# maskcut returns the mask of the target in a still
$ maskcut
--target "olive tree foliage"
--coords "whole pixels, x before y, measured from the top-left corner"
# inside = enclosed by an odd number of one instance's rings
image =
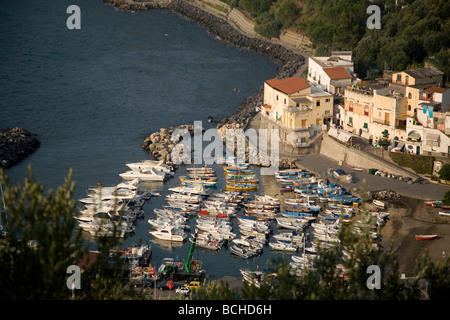
[[[0,284],[2,282],[1,299],[63,299],[68,297],[68,290],[66,285],[67,267],[71,265],[88,249],[83,246],[80,232],[74,232],[74,223],[73,215],[76,204],[72,197],[75,184],[71,180],[72,172],[70,171],[62,186],[58,187],[56,191],[50,190],[44,195],[45,188],[43,184],[35,181],[30,166],[29,175],[25,180],[23,185],[12,186],[4,170],[0,168],[0,182],[2,186],[2,202],[0,211],[2,216],[2,223],[8,232],[1,241],[0,254]]]
[[[72,169],[69,173],[63,184],[55,190],[46,191],[42,183],[35,180],[30,166],[29,173],[23,184],[12,186],[4,169],[0,168],[0,182],[1,190],[0,205],[1,221],[6,230],[6,234],[0,239],[0,281],[2,288],[0,295],[0,300],[44,300],[83,299],[121,299],[124,295],[120,277],[121,273],[120,261],[116,261],[115,268],[110,268],[109,249],[118,246],[117,238],[99,238],[98,247],[101,253],[95,262],[86,260],[90,245],[84,240],[80,229],[76,227],[74,216],[76,205],[73,195],[75,184],[72,180]],[[77,265],[82,258],[91,265],[91,269],[81,273],[81,288],[73,292],[67,288],[67,279],[72,273],[68,273],[67,268],[72,265]]]

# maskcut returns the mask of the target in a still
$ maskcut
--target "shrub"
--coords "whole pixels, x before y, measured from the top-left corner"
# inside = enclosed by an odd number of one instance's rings
[[[409,168],[413,169],[416,173],[421,174],[432,174],[434,157],[418,155],[407,154],[397,153],[392,153],[391,151],[390,156],[393,161],[400,166]]]

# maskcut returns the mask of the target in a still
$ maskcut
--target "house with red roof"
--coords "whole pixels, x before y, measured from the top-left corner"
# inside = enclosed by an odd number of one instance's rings
[[[352,84],[354,66],[353,68],[352,56],[352,52],[333,52],[331,56],[327,57],[309,57],[308,62],[308,81],[322,87],[324,90],[333,94],[343,94],[345,87],[346,87]]]
[[[264,122],[267,129],[279,129],[280,141],[286,144],[295,147],[302,147],[309,146],[309,141],[327,126],[331,123],[333,116],[333,94],[324,91],[320,88],[310,84],[308,80],[295,76],[285,79],[270,79],[264,82],[264,101],[261,107],[262,122]]]

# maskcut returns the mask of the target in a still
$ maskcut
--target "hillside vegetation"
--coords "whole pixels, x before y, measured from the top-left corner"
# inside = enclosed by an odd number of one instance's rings
[[[306,34],[313,42],[316,55],[325,55],[334,50],[352,50],[354,54],[356,71],[364,76],[369,69],[388,70],[396,71],[411,68],[422,67],[427,61],[446,73],[448,78],[450,74],[450,51],[449,47],[450,37],[450,2],[446,0],[285,0],[221,0],[233,7],[238,7],[255,19],[255,31],[262,36],[269,38],[278,38],[282,31],[291,28]],[[371,5],[378,5],[381,10],[381,29],[370,29],[366,27],[367,20],[373,13],[367,13],[367,8]]]

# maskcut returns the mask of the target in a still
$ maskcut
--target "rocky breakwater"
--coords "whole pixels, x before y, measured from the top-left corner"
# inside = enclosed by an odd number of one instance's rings
[[[149,136],[145,138],[142,144],[142,148],[149,151],[150,153],[155,159],[164,161],[166,163],[172,163],[174,159],[172,159],[172,152],[177,145],[186,137],[186,134],[191,137],[194,135],[195,129],[194,125],[180,125],[176,127],[162,128],[158,131],[150,134]],[[183,152],[187,152],[191,153],[191,150],[188,143],[183,146]],[[202,128],[198,128],[203,132],[206,129]]]
[[[24,129],[15,127],[17,128],[7,128],[0,131],[0,167],[8,168],[14,165],[22,160],[35,151],[40,145],[40,141],[33,137],[31,133]]]
[[[273,43],[268,40],[248,36],[235,28],[227,20],[218,17],[188,2],[181,0],[173,0],[166,8],[202,26],[207,30],[209,34],[224,42],[239,48],[250,50],[266,56],[279,65],[274,77],[280,79],[290,77],[296,74],[301,66],[305,63],[305,57],[276,43]],[[259,91],[251,96],[241,103],[237,111],[230,115],[222,119],[218,123],[218,128],[229,123],[237,123],[245,127],[248,121],[257,111],[263,102],[263,86],[261,85]]]
[[[281,79],[294,76],[305,62],[305,57],[279,44],[261,38],[251,37],[243,33],[234,27],[225,19],[214,15],[184,0],[161,0],[145,1],[119,0],[103,0],[103,2],[113,6],[119,10],[139,11],[153,9],[164,9],[175,13],[200,25],[205,28],[210,35],[222,41],[238,48],[250,50],[262,55],[266,56],[279,65],[274,77]],[[246,99],[240,105],[237,111],[219,121],[217,127],[219,128],[228,123],[237,123],[245,127],[249,120],[257,111],[263,102],[263,86],[261,85],[259,91]]]
[[[150,0],[144,1],[122,0],[101,0],[106,4],[113,6],[116,10],[123,11],[146,11],[150,9],[162,9],[166,7],[172,0]]]

